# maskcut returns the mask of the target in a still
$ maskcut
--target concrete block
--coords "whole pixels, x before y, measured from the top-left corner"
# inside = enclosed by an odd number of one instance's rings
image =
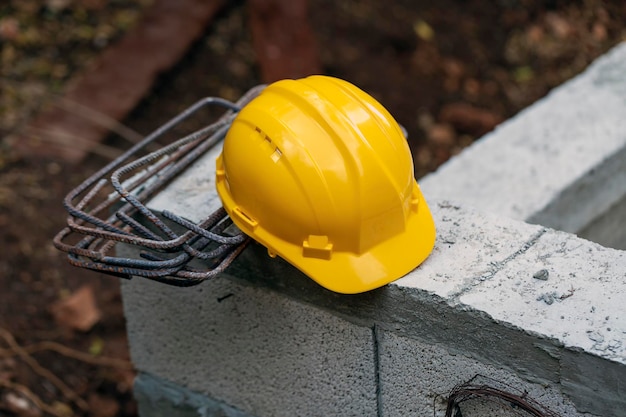
[[[592,416],[578,411],[571,400],[563,397],[558,384],[532,383],[517,376],[508,369],[481,362],[472,357],[459,353],[452,353],[441,345],[429,344],[410,338],[403,337],[387,331],[379,331],[378,336],[378,349],[380,357],[380,391],[382,399],[382,414],[386,417],[427,416],[439,417],[445,415],[448,397],[454,388],[473,379],[475,383],[498,388],[515,395],[530,397],[538,403],[563,416],[574,417]],[[507,405],[499,406],[491,401],[493,396],[461,403],[462,417],[490,417],[519,416],[518,411]],[[494,348],[486,343],[483,348],[486,352]]]
[[[262,289],[242,286],[225,278],[219,278],[192,288],[170,287],[140,278],[123,283],[123,294],[132,359],[138,370],[160,377],[254,416],[281,416],[310,415],[314,409],[322,415],[334,415],[339,409],[344,416],[376,416],[375,376],[372,331],[349,323],[311,306],[295,302],[279,295]]]
[[[459,355],[507,372],[529,383],[557,387],[563,383],[564,398],[587,412],[602,416],[605,408],[619,409],[622,396],[619,382],[626,376],[626,308],[618,294],[626,293],[626,254],[622,251],[609,249],[566,233],[474,211],[446,201],[430,203],[439,230],[434,252],[424,264],[406,276],[383,288],[364,294],[345,296],[326,291],[282,261],[269,259],[262,248],[253,248],[245,253],[240,262],[231,267],[229,274],[254,285],[275,290],[291,298],[326,309],[350,322],[430,346],[442,346],[450,355]],[[587,368],[586,361],[592,361],[597,369],[615,373],[614,379],[605,379],[606,372],[584,373],[576,379],[565,374]],[[449,378],[458,383],[452,371],[443,368],[440,378]],[[564,367],[564,357],[568,358],[568,368]],[[602,397],[593,393],[603,391]],[[413,377],[420,378],[417,370]]]
[[[622,43],[592,64],[584,73],[553,90],[549,95],[501,125],[438,169],[420,181],[427,199],[446,198],[487,211],[573,233],[580,231],[626,196],[626,76],[626,43]],[[626,231],[621,228],[612,231],[620,236],[618,241],[626,241]]]

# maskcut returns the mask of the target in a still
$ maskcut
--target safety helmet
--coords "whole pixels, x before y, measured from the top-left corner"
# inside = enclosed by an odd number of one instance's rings
[[[328,76],[311,76],[303,79],[278,81],[268,86],[238,113],[225,138],[222,152],[217,160],[216,179],[217,191],[228,214],[241,230],[266,247],[270,256],[280,256],[327,289],[341,293],[359,293],[382,286],[406,274],[426,259],[434,246],[435,228],[431,213],[415,179],[410,150],[400,127],[386,109],[372,97],[348,82]]]

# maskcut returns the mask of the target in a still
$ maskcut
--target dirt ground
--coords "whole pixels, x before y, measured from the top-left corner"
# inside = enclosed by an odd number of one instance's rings
[[[620,0],[547,1],[523,0],[473,1],[357,0],[342,2],[331,0],[309,0],[309,16],[325,73],[347,79],[378,98],[408,130],[418,178],[433,169],[498,124],[545,95],[551,89],[583,70],[592,60],[626,38],[626,3]],[[35,160],[18,156],[4,140],[0,143],[0,416],[83,415],[106,417],[137,415],[132,396],[132,379],[118,279],[71,267],[50,241],[66,222],[61,202],[65,194],[108,160],[94,153],[78,166],[69,166],[57,160]],[[46,55],[36,48],[49,48],[55,37],[46,36],[46,43],[21,38],[34,25],[52,24],[76,5],[70,0],[27,1],[17,0],[0,7],[0,135],[4,137],[24,124],[51,94],[62,92],[64,83],[82,68],[80,63],[102,50],[118,36],[112,28],[104,38],[86,43],[59,38],[54,57],[54,68],[39,68],[25,74],[17,72]],[[123,123],[144,135],[201,97],[211,95],[234,99],[261,81],[247,22],[246,2],[233,2],[207,29],[205,34],[174,69],[163,75],[151,93]],[[114,15],[131,25],[150,1],[89,1],[98,13],[91,13],[87,25],[95,26]],[[69,308],[93,319],[79,325],[58,311]],[[112,134],[104,145],[122,149],[129,144]]]

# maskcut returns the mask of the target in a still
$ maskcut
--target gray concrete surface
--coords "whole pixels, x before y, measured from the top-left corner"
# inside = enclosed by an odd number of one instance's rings
[[[424,343],[417,340],[403,337],[391,332],[382,331],[379,337],[381,370],[381,390],[384,401],[382,408],[384,417],[395,417],[444,415],[446,410],[448,394],[460,383],[468,381],[497,387],[520,396],[525,394],[540,404],[549,405],[551,410],[563,416],[574,417],[591,416],[577,411],[571,400],[564,398],[557,385],[530,382],[515,375],[500,367],[487,364],[462,353],[452,353],[441,345]],[[519,410],[493,403],[494,397],[487,397],[461,403],[462,417],[514,417]]]
[[[586,236],[614,247],[626,248],[626,227],[605,228],[599,236],[589,229],[590,224],[607,215],[618,215],[609,209],[626,197],[626,75],[626,43],[622,43],[592,64],[584,73],[555,89],[546,97],[503,124],[420,181],[426,198],[450,198],[461,203],[487,211],[573,233],[577,233],[587,228]]]
[[[432,204],[439,233],[434,252],[420,268],[385,288],[361,295],[345,296],[326,291],[283,261],[270,259],[262,247],[252,247],[221,277],[196,288],[178,289],[138,279],[123,284],[123,290],[133,361],[140,370],[174,382],[256,416],[283,415],[379,415],[383,407],[393,407],[395,413],[410,412],[416,403],[403,405],[386,399],[385,391],[390,395],[399,387],[415,387],[411,380],[423,378],[405,365],[386,366],[380,352],[393,352],[373,336],[376,328],[388,339],[405,341],[402,350],[418,353],[421,346],[437,346],[460,359],[459,369],[477,369],[480,362],[489,375],[507,375],[506,381],[522,380],[549,387],[551,392],[562,394],[543,398],[552,409],[564,404],[594,415],[619,415],[626,407],[620,387],[626,385],[626,306],[618,295],[626,292],[626,257],[623,251],[609,249],[569,234],[497,216],[486,215],[445,201]],[[468,375],[450,368],[448,355],[429,363],[441,384],[419,388],[422,398],[445,394],[439,387],[451,387],[466,380]],[[534,276],[542,269],[548,270],[547,281]],[[396,381],[395,385],[385,389],[384,381]]]
[[[219,278],[197,287],[187,288],[171,287],[141,279],[124,282],[123,292],[132,359],[136,367],[143,372],[174,382],[255,416],[287,416],[310,415],[311,410],[342,410],[344,416],[376,416],[374,364],[371,330],[355,325],[314,307],[299,303],[262,288],[246,286],[225,278]]]

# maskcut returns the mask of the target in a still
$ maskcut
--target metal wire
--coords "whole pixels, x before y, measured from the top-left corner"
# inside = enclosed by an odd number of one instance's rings
[[[445,417],[461,417],[462,413],[460,407],[462,403],[473,401],[477,401],[488,402],[497,406],[508,413],[512,413],[524,417],[561,417],[556,413],[532,398],[525,392],[521,392],[505,383],[482,375],[476,375],[470,380],[464,383],[455,386],[448,396]]]
[[[169,211],[156,213],[145,205],[160,190],[214,145],[223,139],[237,111],[259,93],[264,86],[258,86],[249,91],[236,103],[213,97],[202,99],[157,129],[122,155],[95,173],[68,194],[63,203],[68,213],[67,224],[52,240],[56,248],[68,253],[68,260],[72,265],[129,279],[138,276],[176,286],[188,286],[195,285],[222,272],[239,255],[249,242],[248,238],[234,226],[222,207],[197,224]],[[172,129],[209,106],[221,107],[226,111],[217,121],[205,127],[152,152],[147,152]],[[115,249],[123,246],[131,250],[124,250],[130,257],[115,255]]]

